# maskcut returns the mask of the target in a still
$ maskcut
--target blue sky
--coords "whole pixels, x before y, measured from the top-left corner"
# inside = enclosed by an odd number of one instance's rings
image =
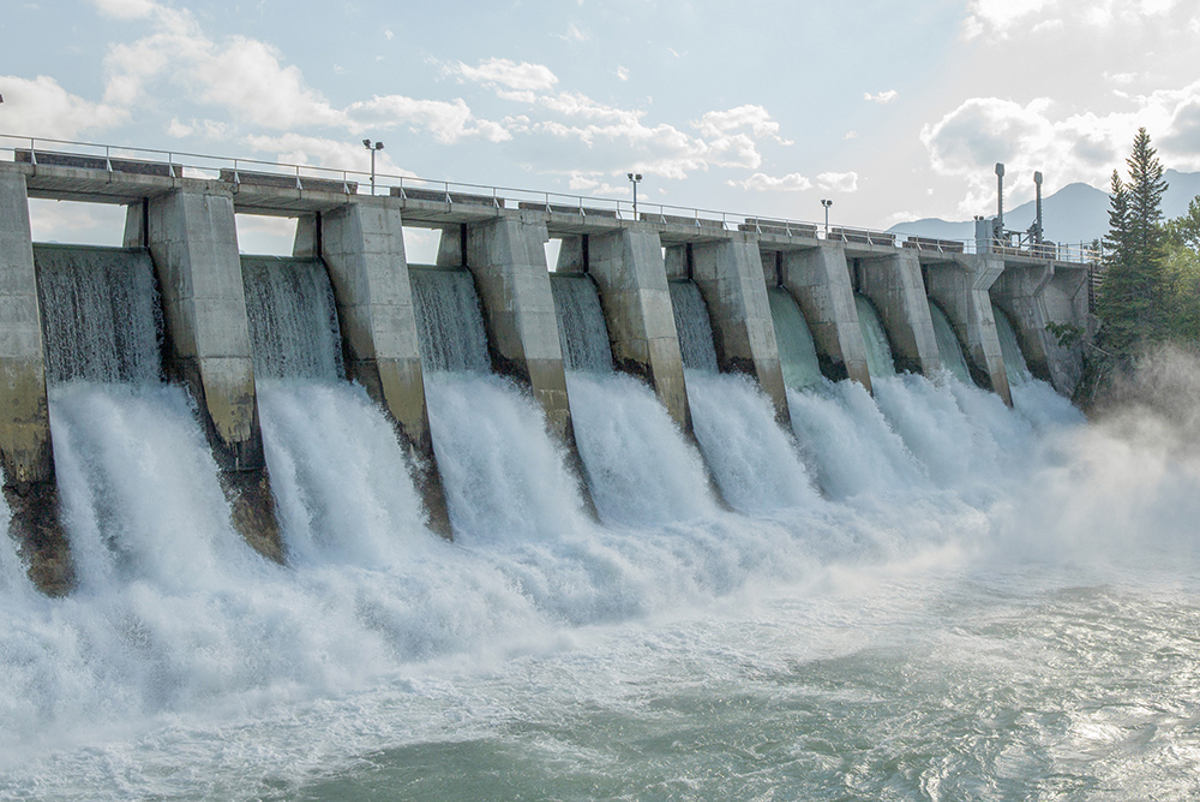
[[[1140,124],[1148,127],[1166,167],[1200,171],[1200,5],[1193,0],[929,0],[921,2],[771,0],[666,2],[649,0],[494,0],[490,2],[383,2],[356,0],[221,3],[181,0],[81,0],[74,2],[13,2],[6,12],[0,68],[0,132],[361,169],[369,165],[362,138],[384,140],[380,171],[431,178],[627,199],[626,171],[643,172],[642,201],[813,221],[821,219],[820,198],[832,198],[835,222],[881,228],[919,216],[965,219],[994,210],[994,161],[1007,162],[1010,207],[1032,197],[1032,170],[1045,173],[1047,193],[1075,180],[1105,187]],[[37,238],[85,242],[90,228],[111,226],[101,213],[64,204],[38,204],[34,211]]]

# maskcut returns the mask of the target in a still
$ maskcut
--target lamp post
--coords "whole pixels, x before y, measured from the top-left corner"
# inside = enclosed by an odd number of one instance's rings
[[[641,173],[636,174],[631,172],[626,174],[633,186],[633,209],[634,219],[637,220],[637,186],[641,181],[643,177]]]
[[[371,194],[373,197],[375,194],[375,186],[376,182],[375,175],[375,162],[376,152],[384,148],[384,143],[380,141],[373,142],[369,139],[364,139],[362,142],[365,148],[369,150],[371,154],[371,172],[370,176]]]
[[[833,203],[832,199],[821,199],[821,203],[824,208],[825,220],[825,225],[824,223],[826,238],[828,238],[829,230],[829,210]]]

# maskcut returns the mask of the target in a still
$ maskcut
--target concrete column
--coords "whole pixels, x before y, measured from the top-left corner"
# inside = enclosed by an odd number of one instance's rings
[[[652,230],[636,227],[588,237],[587,270],[597,284],[617,369],[647,379],[674,421],[686,431],[692,430],[680,348],[674,320],[659,236]],[[569,265],[578,251],[582,263],[582,238],[573,238],[573,242],[564,241],[560,254],[560,266]]]
[[[858,260],[859,289],[877,308],[896,351],[894,355],[898,369],[931,376],[942,366],[917,254],[911,250],[902,250],[890,256]]]
[[[3,491],[11,513],[9,529],[29,564],[29,578],[44,591],[58,596],[69,590],[73,577],[67,542],[60,523],[54,469],[44,363],[44,353],[25,179],[23,174],[0,172],[0,467],[3,471]]]
[[[436,267],[456,269],[462,267],[466,264],[463,246],[463,227],[459,225],[451,225],[441,229],[438,252],[436,258]]]
[[[359,381],[390,418],[401,443],[408,451],[433,529],[449,538],[450,526],[443,486],[438,473],[426,407],[415,311],[406,260],[400,211],[391,204],[352,203],[321,215],[322,255],[333,285],[342,336],[347,378]]]
[[[545,224],[523,214],[518,217],[506,217],[468,226],[467,263],[481,296],[493,365],[497,373],[514,377],[530,387],[545,413],[550,431],[574,449],[574,440],[557,323],[544,247],[548,237]]]
[[[207,435],[222,476],[222,483],[233,509],[234,524],[251,545],[270,558],[282,561],[282,548],[264,459],[257,407],[252,358],[232,197],[224,193],[177,190],[147,201],[145,237],[153,257],[163,299],[168,348],[163,361],[169,376],[189,387],[203,413]],[[142,216],[143,210],[135,203],[128,214]],[[136,231],[139,226],[129,221],[126,232]]]
[[[784,286],[798,302],[812,333],[821,365],[822,374],[833,380],[848,378],[859,382],[870,392],[871,386],[866,353],[845,255],[844,244],[828,242],[817,248],[783,253],[781,277]]]
[[[941,305],[953,325],[966,342],[968,359],[990,387],[1011,407],[1012,400],[988,290],[1003,272],[1004,264],[1001,258],[992,255],[976,254],[955,257],[954,262],[931,264],[926,269],[929,295]]]
[[[1048,322],[1075,325],[1082,331],[1086,328],[1087,302],[1085,287],[1088,272],[1084,266],[1058,264],[1048,261],[1040,264],[1006,263],[1003,272],[989,290],[992,300],[1005,311],[1013,322],[1023,354],[1031,373],[1036,377],[1050,382],[1061,394],[1071,396],[1082,374],[1082,345],[1064,349],[1058,343],[1057,337],[1045,329]]]
[[[774,403],[776,419],[783,425],[791,425],[776,338],[757,244],[742,236],[713,243],[695,243],[692,247],[692,278],[701,290],[711,314],[718,363],[723,371],[747,373],[755,377],[763,390]]]

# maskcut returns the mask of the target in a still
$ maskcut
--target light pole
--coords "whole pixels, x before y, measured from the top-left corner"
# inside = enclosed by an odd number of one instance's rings
[[[633,186],[633,209],[634,219],[637,219],[637,184],[642,181],[642,174],[636,174],[631,172],[626,174]]]
[[[371,154],[371,173],[370,177],[371,195],[375,196],[375,160],[376,152],[384,148],[384,143],[380,141],[373,142],[369,139],[364,139],[362,142],[365,148],[369,150]]]
[[[828,238],[829,230],[829,210],[833,203],[832,199],[821,199],[821,203],[824,207],[825,221],[825,230],[826,238]]]

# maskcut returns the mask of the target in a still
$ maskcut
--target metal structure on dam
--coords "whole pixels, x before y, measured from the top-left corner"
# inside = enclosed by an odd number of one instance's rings
[[[750,375],[772,401],[780,423],[789,419],[785,383],[767,291],[783,288],[803,311],[824,377],[872,384],[856,298],[867,298],[882,322],[898,369],[930,374],[943,369],[930,303],[948,317],[975,383],[1012,402],[995,309],[1007,316],[1031,372],[1069,396],[1081,374],[1081,350],[1062,348],[1046,324],[1086,325],[1090,254],[1044,246],[1020,249],[998,240],[949,241],[759,217],[738,217],[641,203],[635,217],[630,203],[381,177],[381,195],[359,193],[365,174],[143,151],[24,140],[0,166],[0,455],[13,532],[31,558],[33,579],[50,593],[70,587],[70,561],[58,519],[48,398],[44,328],[28,198],[126,205],[124,247],[150,256],[161,302],[164,376],[185,386],[195,400],[239,530],[263,554],[283,560],[259,428],[253,353],[235,219],[237,213],[297,218],[294,255],[321,263],[332,286],[346,379],[359,382],[388,416],[418,470],[417,482],[433,527],[449,537],[450,525],[429,427],[416,309],[404,241],[405,226],[441,230],[437,267],[468,270],[482,309],[492,369],[525,385],[544,411],[549,428],[571,454],[575,440],[550,274],[585,274],[596,284],[616,369],[645,379],[682,430],[691,429],[684,363],[672,305],[671,282],[686,280],[697,286],[710,315],[719,370]],[[557,265],[547,265],[545,243],[561,240]]]

